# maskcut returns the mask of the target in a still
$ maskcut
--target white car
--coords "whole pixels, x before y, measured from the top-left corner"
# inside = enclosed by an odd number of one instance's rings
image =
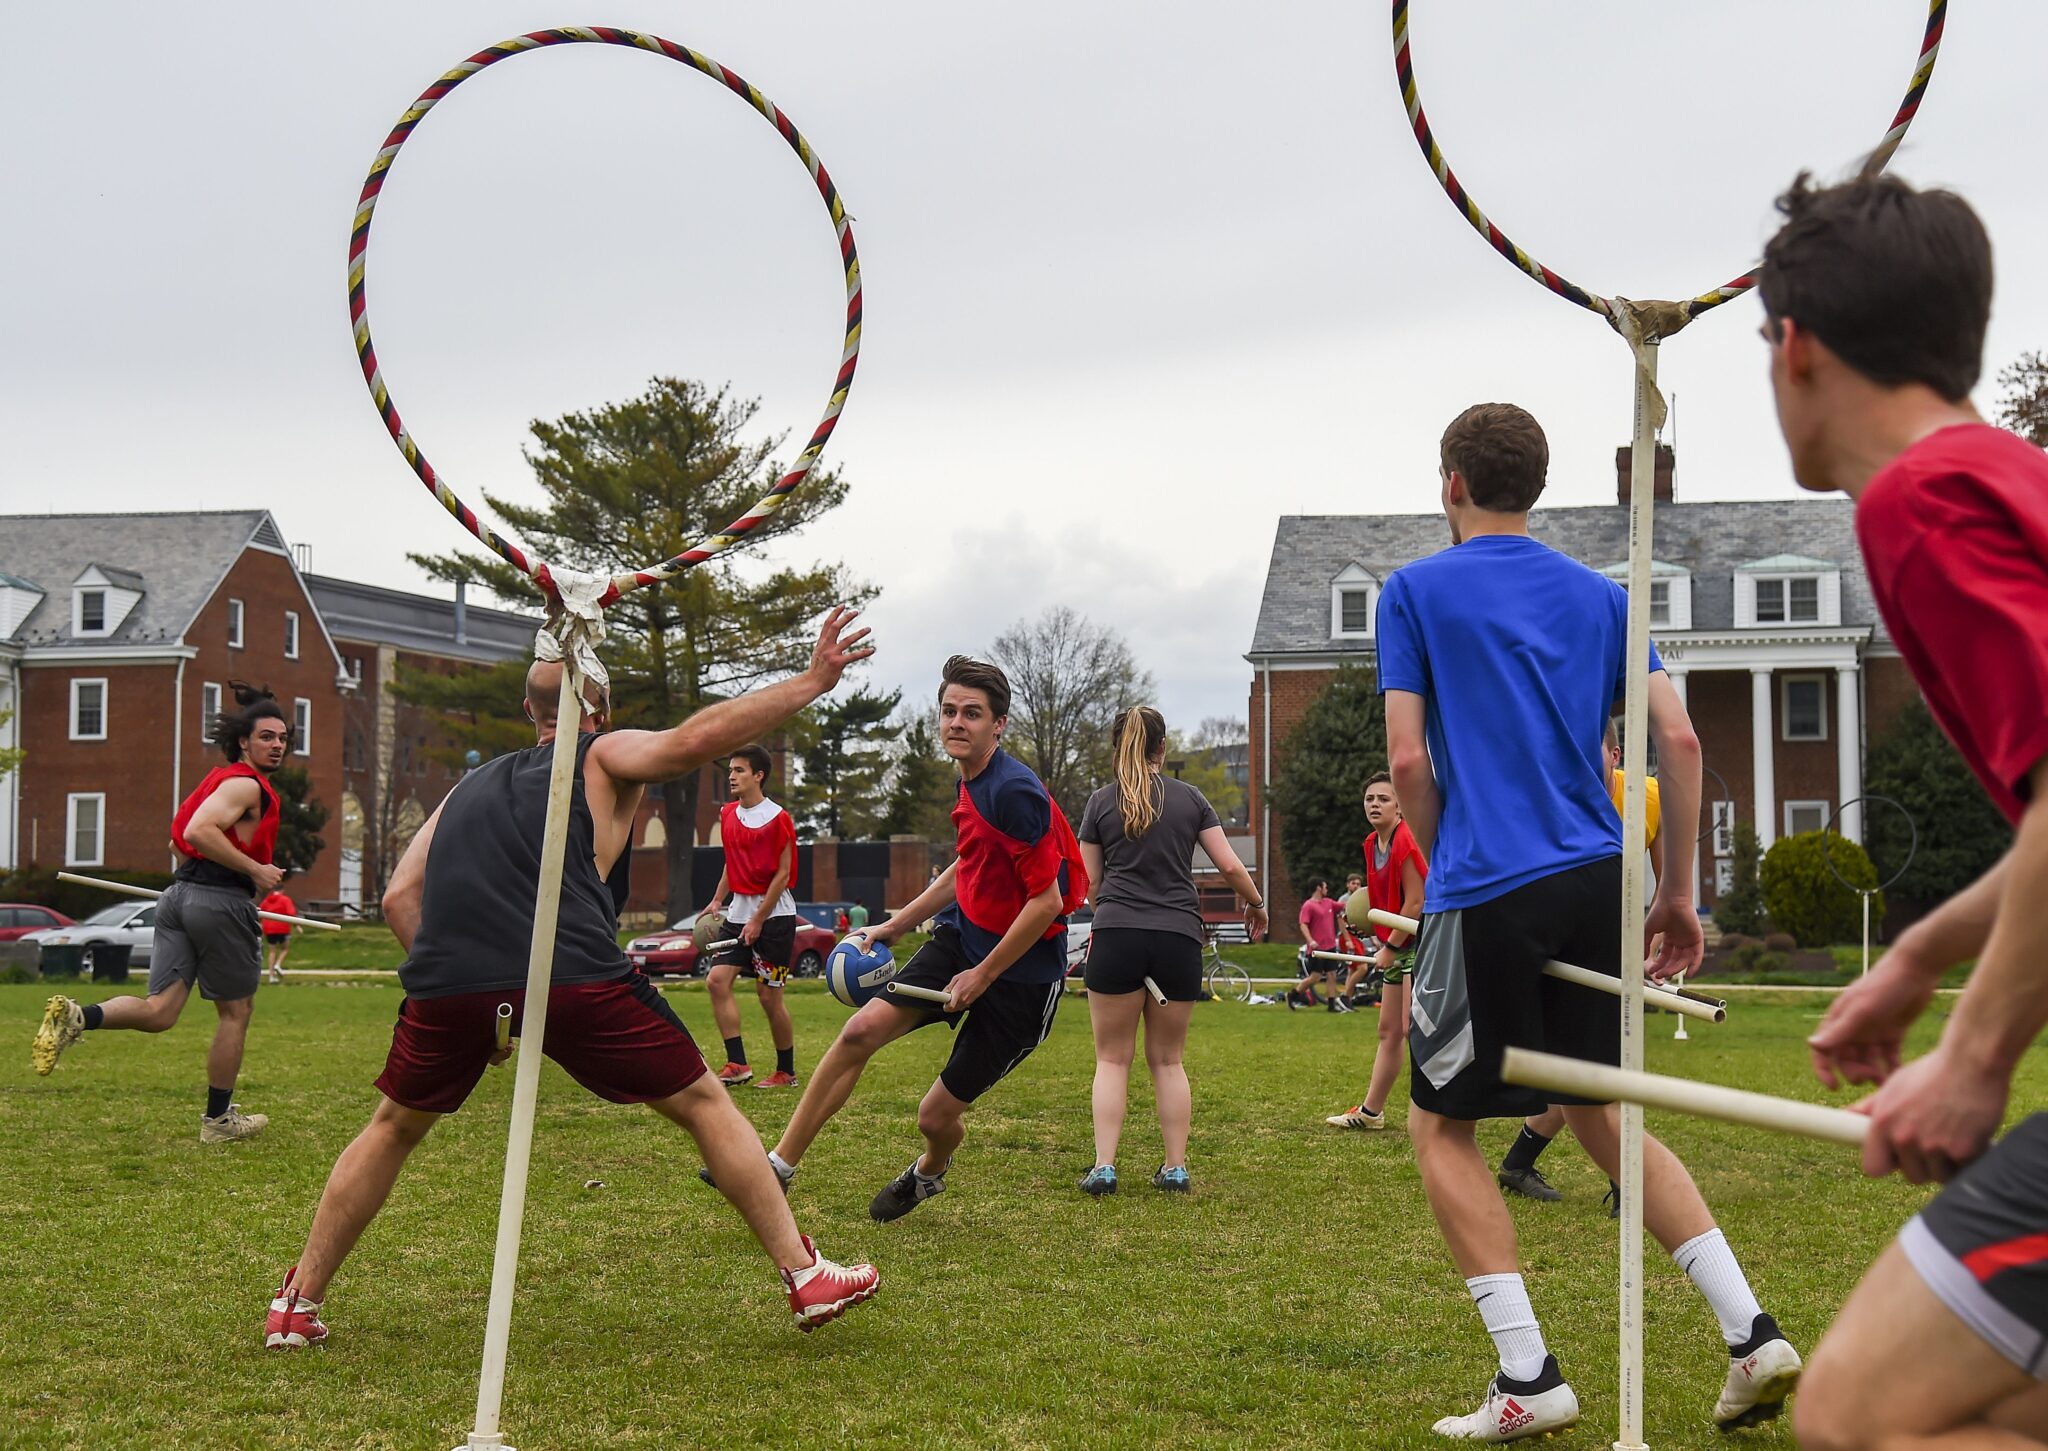
[[[127,901],[104,908],[72,926],[42,929],[26,934],[19,940],[44,946],[124,944],[131,948],[130,963],[132,967],[147,967],[153,944],[154,901]]]
[[[1066,953],[1067,972],[1070,977],[1081,972],[1085,964],[1092,935],[1093,908],[1085,906],[1069,915],[1066,933]]]

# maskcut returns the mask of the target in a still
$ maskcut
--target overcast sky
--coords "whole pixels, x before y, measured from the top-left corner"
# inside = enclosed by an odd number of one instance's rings
[[[854,213],[867,317],[859,378],[827,457],[853,484],[846,507],[787,548],[792,558],[839,558],[879,584],[877,678],[925,693],[940,659],[1058,601],[1121,630],[1156,677],[1171,721],[1245,712],[1250,636],[1277,515],[1433,509],[1435,438],[1464,404],[1502,398],[1533,408],[1552,439],[1552,504],[1612,502],[1612,451],[1630,432],[1629,358],[1602,321],[1549,295],[1494,256],[1443,198],[1404,125],[1383,3],[675,4],[612,0],[594,10],[523,0],[176,6],[9,4],[0,73],[9,223],[0,236],[0,510],[269,507],[321,572],[433,590],[403,556],[457,541],[386,437],[360,379],[348,332],[344,258],[354,199],[377,145],[411,100],[448,66],[515,32],[568,22],[634,26],[698,48],[759,85],[813,141]],[[515,57],[466,83],[421,124],[386,186],[370,248],[371,317],[392,395],[428,456],[463,495],[534,492],[520,453],[528,422],[634,395],[658,372],[729,383],[800,443],[822,409],[839,353],[842,287],[829,221],[798,161],[744,103],[684,66],[611,47],[575,46]],[[1772,197],[1801,165],[1835,174],[1878,139],[1904,88],[1925,19],[1924,1],[1413,0],[1411,25],[1425,102],[1452,164],[1495,221],[1552,268],[1603,294],[1690,296],[1746,267],[1770,229]],[[1928,99],[1894,170],[1963,190],[1987,219],[2002,264],[1988,367],[2048,344],[2048,282],[2024,246],[2046,234],[2038,97],[2048,6],[2021,0],[1957,0]],[[1664,349],[1685,500],[1787,497],[1793,490],[1773,426],[1752,298],[1712,313]]]

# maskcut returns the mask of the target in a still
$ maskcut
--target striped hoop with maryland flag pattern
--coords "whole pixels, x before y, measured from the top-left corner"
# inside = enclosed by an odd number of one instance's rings
[[[556,45],[592,43],[631,47],[683,62],[726,86],[770,122],[807,168],[826,205],[838,239],[846,283],[846,325],[842,355],[824,414],[793,466],[745,514],[666,561],[613,577],[600,603],[608,604],[629,590],[665,580],[741,541],[771,515],[813,469],[836,425],[854,378],[862,325],[860,270],[849,218],[832,179],[804,137],[779,108],[737,74],[693,49],[640,32],[609,27],[565,27],[531,32],[484,49],[442,75],[405,112],[378,151],[360,195],[352,229],[348,266],[350,311],[362,372],[385,426],[410,466],[438,501],[489,549],[537,582],[552,599],[560,595],[546,562],[533,558],[488,527],[440,477],[400,418],[379,365],[367,318],[365,274],[370,227],[381,190],[402,146],[429,111],[468,77],[508,57]]]

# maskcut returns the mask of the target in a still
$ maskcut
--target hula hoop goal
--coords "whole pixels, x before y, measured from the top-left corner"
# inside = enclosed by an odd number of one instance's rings
[[[841,357],[825,410],[792,468],[743,515],[668,560],[614,576],[598,603],[605,606],[630,590],[668,579],[734,545],[760,526],[809,475],[835,428],[856,371],[862,320],[860,269],[849,218],[831,177],[805,138],[777,105],[732,70],[683,45],[641,32],[610,27],[563,27],[526,33],[484,49],[445,73],[415,100],[386,137],[371,166],[357,203],[349,248],[349,307],[362,374],[390,436],[425,487],[473,536],[555,598],[559,595],[550,567],[492,530],[459,498],[429,462],[398,413],[379,363],[367,316],[366,274],[369,233],[379,195],[402,147],[428,113],[463,81],[503,59],[556,45],[592,43],[634,48],[682,63],[721,83],[771,123],[806,167],[826,207],[837,236],[846,285],[845,331]]]
[[[1862,924],[1862,973],[1867,975],[1869,968],[1870,926],[1870,903],[1872,897],[1884,891],[1901,879],[1910,868],[1917,853],[1917,824],[1911,813],[1892,797],[1868,794],[1843,803],[1830,816],[1822,831],[1822,849],[1824,865],[1844,887],[1857,893],[1861,900]],[[1850,882],[1831,859],[1828,843],[1837,836],[1836,824],[1842,813],[1850,807],[1875,801],[1891,807],[1905,820],[1909,830],[1909,845],[1903,864],[1888,878],[1870,889]],[[1865,820],[1863,835],[1869,835]]]
[[[1421,102],[1408,29],[1409,0],[1392,0],[1391,13],[1396,77],[1413,134],[1442,189],[1477,233],[1520,271],[1556,295],[1601,315],[1618,327],[1622,300],[1587,291],[1529,255],[1494,223],[1460,183],[1436,141]],[[1868,171],[1881,171],[1903,140],[1919,108],[1934,67],[1944,27],[1947,0],[1930,0],[1927,23],[1908,88],[1885,134],[1864,163]],[[1675,333],[1694,317],[1748,291],[1755,283],[1754,271],[1746,271],[1729,281],[1680,303],[1663,305],[1664,314],[1652,319],[1656,337]]]

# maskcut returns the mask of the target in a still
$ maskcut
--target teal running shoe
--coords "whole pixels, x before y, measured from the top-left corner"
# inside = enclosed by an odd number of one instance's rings
[[[1192,1189],[1189,1173],[1184,1166],[1161,1167],[1151,1180],[1155,1189],[1168,1192],[1187,1193]]]
[[[1115,1167],[1104,1164],[1095,1166],[1081,1182],[1079,1187],[1083,1192],[1095,1197],[1100,1197],[1116,1193],[1118,1186],[1118,1179]]]

